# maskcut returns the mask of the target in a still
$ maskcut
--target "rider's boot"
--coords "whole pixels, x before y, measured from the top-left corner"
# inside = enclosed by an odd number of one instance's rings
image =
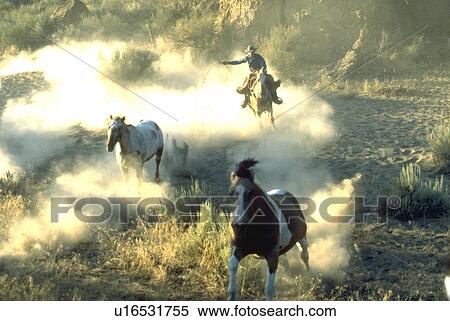
[[[244,108],[248,106],[249,100],[249,96],[247,95],[246,94],[243,102],[242,102],[240,106],[242,107],[240,108]]]

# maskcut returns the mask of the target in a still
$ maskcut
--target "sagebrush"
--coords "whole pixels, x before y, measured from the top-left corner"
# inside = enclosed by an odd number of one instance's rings
[[[403,166],[398,177],[395,177],[387,186],[383,192],[392,197],[399,197],[401,202],[399,208],[389,209],[388,213],[391,218],[395,218],[401,220],[411,220],[429,218],[439,218],[447,215],[449,208],[447,189],[444,184],[442,176],[434,179],[427,179],[423,177],[420,166],[414,163],[410,163]]]

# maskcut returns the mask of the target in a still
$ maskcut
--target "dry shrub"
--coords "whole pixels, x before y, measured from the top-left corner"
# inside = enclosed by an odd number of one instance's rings
[[[449,206],[447,190],[443,183],[443,177],[437,178],[435,180],[425,179],[422,176],[420,166],[416,164],[411,163],[404,166],[401,171],[399,177],[394,178],[387,187],[385,191],[388,196],[395,197],[400,197],[401,203],[400,208],[396,209],[390,209],[388,213],[390,217],[402,220],[411,220],[427,218],[438,218],[447,215]]]
[[[443,124],[434,128],[431,133],[427,135],[427,140],[430,145],[431,151],[435,165],[441,170],[448,171],[450,164],[450,126],[447,124]]]
[[[116,78],[121,81],[134,82],[145,78],[150,79],[153,77],[155,72],[152,65],[160,58],[150,50],[145,48],[128,48],[122,51],[116,50],[113,55],[110,70],[109,72]]]

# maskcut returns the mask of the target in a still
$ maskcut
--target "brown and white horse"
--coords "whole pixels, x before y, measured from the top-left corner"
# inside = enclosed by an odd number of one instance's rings
[[[162,156],[164,146],[163,133],[157,124],[152,121],[142,121],[136,126],[125,124],[125,117],[116,117],[110,116],[111,123],[108,128],[108,135],[106,147],[108,152],[113,152],[115,144],[119,143],[119,148],[116,148],[116,157],[123,176],[127,181],[129,169],[135,169],[139,184],[142,179],[143,164],[156,155],[156,162],[155,179],[158,183],[160,179],[159,172],[159,168]]]
[[[272,300],[275,293],[275,280],[279,256],[285,253],[296,245],[301,251],[301,257],[308,271],[309,268],[308,242],[306,238],[307,227],[304,216],[296,199],[293,195],[286,191],[278,189],[266,193],[255,184],[252,167],[258,163],[255,159],[250,158],[242,161],[236,165],[236,169],[231,174],[230,195],[238,195],[236,212],[233,218],[232,225],[234,236],[229,264],[229,280],[228,293],[231,300],[236,299],[236,276],[240,260],[249,254],[253,254],[266,259],[268,266],[268,271],[265,288],[266,300]]]

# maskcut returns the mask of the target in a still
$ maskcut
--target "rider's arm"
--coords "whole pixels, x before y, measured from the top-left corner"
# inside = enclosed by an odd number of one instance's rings
[[[261,58],[260,61],[261,68],[263,73],[266,73],[267,71],[267,65],[264,58],[261,56],[259,57]]]
[[[246,56],[238,60],[226,61],[222,62],[225,64],[228,65],[237,65],[247,62],[247,58]]]

